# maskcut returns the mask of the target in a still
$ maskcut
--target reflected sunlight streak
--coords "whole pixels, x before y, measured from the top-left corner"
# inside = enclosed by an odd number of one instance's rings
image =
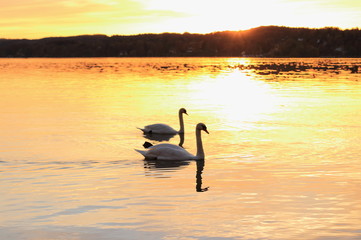
[[[226,74],[222,74],[213,79],[207,79],[207,81],[197,82],[192,83],[188,88],[195,90],[192,94],[197,95],[193,98],[200,102],[201,105],[210,105],[216,111],[218,116],[222,118],[222,122],[227,124],[223,125],[233,128],[239,128],[239,121],[248,122],[254,122],[261,121],[269,115],[278,111],[279,103],[277,96],[272,91],[269,84],[268,85],[263,82],[255,80],[244,72],[237,70],[234,71]]]

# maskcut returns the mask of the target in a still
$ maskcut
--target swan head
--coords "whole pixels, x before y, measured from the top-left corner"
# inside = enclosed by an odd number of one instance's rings
[[[209,133],[205,124],[203,123],[198,123],[196,127],[197,130],[202,131],[202,130],[206,132],[208,135]]]
[[[179,111],[180,114],[184,114],[188,115],[186,109],[185,108],[181,108]]]

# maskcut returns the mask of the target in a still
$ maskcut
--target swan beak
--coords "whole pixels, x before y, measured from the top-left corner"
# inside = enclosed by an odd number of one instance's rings
[[[208,134],[209,134],[208,130],[206,129],[203,130]]]

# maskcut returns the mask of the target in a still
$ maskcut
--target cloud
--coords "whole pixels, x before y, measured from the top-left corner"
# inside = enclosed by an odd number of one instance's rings
[[[130,0],[60,0],[56,1],[50,0],[36,0],[32,1],[24,0],[14,0],[9,2],[0,0],[0,25],[2,28],[2,37],[6,37],[6,35],[19,36],[22,34],[33,32],[34,37],[37,33],[48,35],[74,35],[81,34],[102,33],[104,32],[109,33],[118,29],[119,33],[126,32],[134,25],[145,24],[179,16],[179,13],[172,11],[159,9],[148,9],[142,2]]]
[[[161,0],[33,0],[0,0],[0,37],[20,37],[35,38],[53,36],[63,36],[100,33],[107,34],[132,34],[148,32],[207,32],[214,31],[244,29],[261,25],[277,25],[315,27],[329,26],[348,27],[359,27],[361,19],[361,1],[345,0],[224,0],[185,0],[179,1]]]

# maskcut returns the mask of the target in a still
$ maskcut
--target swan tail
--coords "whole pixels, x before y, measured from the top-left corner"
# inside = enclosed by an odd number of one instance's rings
[[[137,127],[136,128],[140,130],[144,133],[145,133],[145,129],[144,129]]]
[[[156,156],[148,155],[150,154],[146,155],[147,151],[140,150],[136,149],[133,149],[143,155],[146,160],[157,160],[157,157]]]
[[[142,128],[137,127],[137,129],[141,130],[144,134],[151,134],[152,132],[153,131]]]
[[[146,151],[135,149],[133,149],[143,155],[145,158]]]

